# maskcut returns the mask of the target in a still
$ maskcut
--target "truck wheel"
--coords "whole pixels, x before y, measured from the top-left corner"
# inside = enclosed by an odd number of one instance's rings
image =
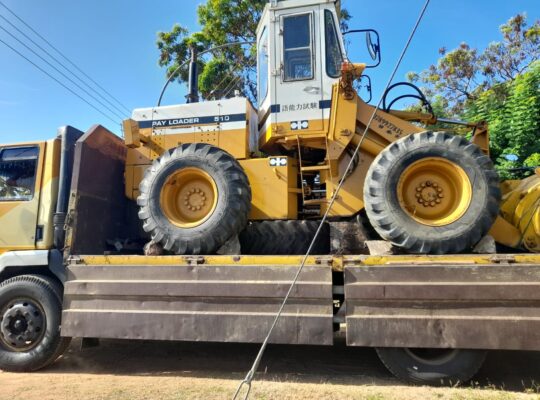
[[[216,147],[206,144],[186,144],[165,153],[148,168],[144,178],[140,185],[140,195],[137,202],[140,207],[139,216],[143,223],[144,230],[150,233],[153,241],[161,244],[165,250],[180,254],[213,254],[228,240],[239,233],[246,225],[251,203],[251,192],[248,180],[241,166],[231,155]]]
[[[58,291],[59,285],[46,277],[30,275],[25,275],[9,279],[0,284],[0,368],[6,371],[15,372],[26,372],[35,371],[45,367],[52,363],[63,354],[70,342],[70,338],[61,338],[60,329],[62,306],[62,293]]]
[[[499,179],[489,158],[479,148],[462,137],[443,132],[426,132],[406,137],[395,142],[379,154],[370,167],[364,188],[364,199],[367,214],[372,225],[382,238],[412,253],[427,254],[438,254],[457,253],[473,247],[489,230],[498,214],[500,199]]]
[[[251,222],[239,236],[241,247],[241,253],[249,255],[302,255],[306,253],[314,237],[321,221],[293,220],[284,221],[277,220],[271,221]],[[329,235],[329,229],[328,224],[325,224],[322,229],[318,238],[311,252],[314,255],[321,255],[328,254],[330,250]]]
[[[376,351],[380,359],[387,369],[397,378],[409,383],[439,386],[457,385],[469,381],[478,371],[484,362],[487,352],[482,350],[435,349],[382,348],[377,348]]]

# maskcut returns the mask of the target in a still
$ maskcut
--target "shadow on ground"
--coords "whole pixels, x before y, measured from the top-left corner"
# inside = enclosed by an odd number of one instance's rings
[[[98,347],[81,349],[81,342],[78,340],[73,342],[70,348],[63,358],[44,372],[48,373],[103,374],[141,376],[174,376],[222,379],[241,379],[250,367],[259,347],[251,344],[198,343],[176,342],[126,341],[103,340]],[[379,361],[373,349],[347,347],[341,337],[333,347],[270,345],[262,362],[258,379],[308,383],[323,383],[353,385],[395,385],[400,383],[389,374]],[[474,386],[488,387],[521,392],[526,389],[540,390],[540,352],[509,352],[499,351],[489,353],[485,364],[475,379]]]

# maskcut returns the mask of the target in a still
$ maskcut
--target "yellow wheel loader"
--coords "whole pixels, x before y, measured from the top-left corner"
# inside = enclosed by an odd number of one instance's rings
[[[212,254],[239,236],[243,254],[304,254],[318,226],[317,221],[326,213],[340,180],[345,179],[343,186],[329,212],[330,222],[346,230],[374,231],[370,238],[381,238],[406,252],[422,254],[449,254],[470,250],[488,234],[498,215],[501,196],[498,177],[489,158],[489,139],[486,125],[436,119],[431,111],[424,114],[392,110],[387,92],[380,110],[361,99],[353,86],[369,65],[351,63],[346,55],[344,38],[339,29],[339,15],[334,2],[301,0],[277,2],[266,7],[257,31],[258,83],[258,109],[242,97],[198,103],[196,60],[191,63],[189,104],[139,109],[123,124],[128,148],[126,167],[126,195],[140,205],[139,216],[152,241],[161,245],[166,252],[177,254]],[[470,127],[471,140],[445,132],[432,132],[429,127],[438,122],[456,123]],[[325,227],[313,250],[317,254],[327,254],[337,230]],[[491,232],[500,243],[522,246],[519,237],[509,238],[505,228]],[[375,60],[380,59],[379,37],[368,31],[368,46]],[[359,144],[360,148],[352,167],[348,168],[352,153]],[[418,89],[409,84],[416,90],[429,111],[429,104]],[[366,240],[365,234],[355,240]]]

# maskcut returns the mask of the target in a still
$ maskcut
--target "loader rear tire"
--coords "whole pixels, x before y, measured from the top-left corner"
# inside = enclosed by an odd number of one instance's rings
[[[458,253],[470,249],[486,235],[498,214],[501,195],[498,176],[490,159],[479,148],[462,137],[443,132],[425,132],[408,136],[393,143],[378,155],[370,167],[364,188],[364,198],[367,215],[374,228],[382,238],[411,253],[424,254],[439,254]]]
[[[442,386],[454,386],[462,384],[468,381],[476,374],[483,364],[486,356],[487,352],[482,350],[436,349],[383,348],[377,348],[376,351],[381,361],[392,374],[399,379],[406,382],[419,385]]]
[[[153,243],[160,243],[165,250],[177,254],[197,255],[202,254],[213,254],[231,238],[237,235],[245,228],[251,205],[251,191],[247,177],[239,163],[228,153],[214,146],[199,143],[182,145],[173,150],[166,152],[148,168],[140,185],[140,195],[137,202],[140,207],[139,217],[143,222],[144,231],[151,233]]]
[[[312,241],[321,221],[301,220],[289,220],[287,221],[277,220],[273,221],[250,222],[246,228],[240,235],[241,253],[248,255],[302,255],[306,253]],[[324,255],[330,252],[329,227],[326,223],[322,228],[311,252],[312,255]]]

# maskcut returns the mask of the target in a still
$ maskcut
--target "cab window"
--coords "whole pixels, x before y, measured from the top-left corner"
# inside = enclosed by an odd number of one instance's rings
[[[0,201],[29,201],[33,199],[35,187],[39,149],[38,147],[18,147],[16,148],[6,148],[0,150]]]
[[[312,14],[297,15],[284,17],[283,22],[284,61],[284,80],[288,81],[305,80],[314,78],[312,27]]]
[[[341,65],[343,61],[343,57],[335,22],[334,16],[329,10],[325,10],[325,33],[326,55],[326,68],[328,76],[335,78],[340,76]]]
[[[265,27],[264,30],[260,38],[258,50],[258,75],[259,79],[258,86],[258,100],[259,106],[264,101],[267,95],[268,89],[269,65],[268,44],[268,32]]]

